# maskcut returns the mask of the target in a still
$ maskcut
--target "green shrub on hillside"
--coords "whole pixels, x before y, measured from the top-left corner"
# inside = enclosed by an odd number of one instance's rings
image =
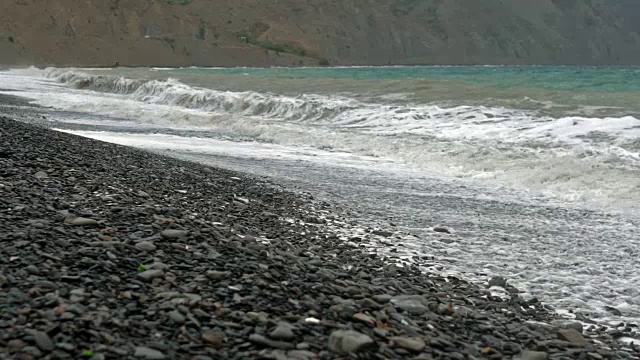
[[[251,34],[247,32],[241,32],[237,34],[239,39],[244,42],[257,46],[259,46],[267,50],[274,51],[278,53],[285,53],[294,54],[300,56],[307,56],[307,50],[301,47],[289,44],[282,44],[274,43],[270,41],[259,41]]]
[[[167,0],[167,2],[171,5],[188,5],[193,1],[191,0]]]

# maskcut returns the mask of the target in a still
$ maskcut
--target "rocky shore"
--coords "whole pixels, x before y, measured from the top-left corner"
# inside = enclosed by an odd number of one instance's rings
[[[362,237],[344,237],[333,230],[345,222],[326,204],[304,195],[291,193],[265,180],[62,133],[0,117],[0,358],[95,359],[327,359],[339,358],[386,359],[402,358],[429,359],[517,358],[522,359],[640,359],[640,352],[615,340],[616,335],[594,326],[584,329],[580,323],[559,320],[536,299],[522,299],[514,292],[508,301],[492,295],[486,288],[460,280],[422,272],[416,264],[368,253]],[[491,285],[509,287],[503,280],[495,278]],[[392,234],[375,230],[384,237]]]

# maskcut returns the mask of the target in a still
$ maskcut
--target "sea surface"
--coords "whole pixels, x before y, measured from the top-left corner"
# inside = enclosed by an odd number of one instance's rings
[[[481,67],[238,68],[15,69],[0,71],[0,93],[24,97],[44,108],[50,127],[84,136],[147,149],[178,157],[268,177],[352,209],[353,220],[364,226],[392,227],[411,236],[385,239],[379,247],[394,247],[404,256],[415,256],[429,269],[453,274],[482,283],[495,274],[506,277],[513,284],[566,314],[578,312],[603,323],[640,322],[640,68],[604,67]],[[449,226],[453,235],[434,233],[433,226]]]

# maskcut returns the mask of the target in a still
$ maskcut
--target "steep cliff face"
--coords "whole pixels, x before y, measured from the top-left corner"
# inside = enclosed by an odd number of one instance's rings
[[[112,65],[117,62],[123,65],[209,66],[260,65],[371,64],[623,64],[640,63],[640,4],[634,0],[366,0],[351,1],[331,0],[73,0],[50,1],[29,0],[4,0],[0,14],[0,64]]]

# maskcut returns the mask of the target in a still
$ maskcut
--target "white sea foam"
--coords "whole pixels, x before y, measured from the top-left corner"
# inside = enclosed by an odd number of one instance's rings
[[[389,159],[441,176],[463,177],[509,185],[543,193],[563,200],[621,208],[636,207],[640,200],[640,146],[635,143],[640,136],[640,121],[633,117],[605,118],[567,117],[556,119],[529,111],[499,107],[393,103],[392,99],[382,102],[369,102],[349,97],[305,94],[294,97],[260,92],[233,92],[190,86],[175,79],[155,80],[141,80],[68,69],[49,69],[45,71],[29,69],[26,77],[17,70],[8,75],[25,77],[23,95],[34,97],[39,104],[67,110],[88,111],[118,119],[130,119],[142,124],[179,129],[202,129],[232,138],[248,139],[288,146],[305,146]],[[62,92],[54,83],[32,79],[35,73],[70,87]]]

